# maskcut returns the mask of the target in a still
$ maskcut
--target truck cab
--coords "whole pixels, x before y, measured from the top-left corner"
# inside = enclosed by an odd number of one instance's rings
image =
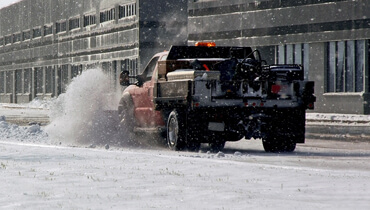
[[[158,62],[166,59],[168,52],[162,52],[154,55],[145,68],[142,73],[136,77],[137,81],[135,84],[130,85],[124,90],[122,94],[122,98],[119,105],[118,111],[121,113],[125,109],[130,109],[132,113],[129,121],[131,129],[134,129],[147,128],[145,129],[163,127],[165,124],[162,116],[160,111],[156,111],[153,102],[153,93],[154,85],[157,81],[158,77]],[[120,115],[122,121],[123,114]]]

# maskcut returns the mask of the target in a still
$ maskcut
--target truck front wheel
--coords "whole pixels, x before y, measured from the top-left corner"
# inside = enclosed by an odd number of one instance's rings
[[[180,115],[178,111],[174,110],[169,115],[167,122],[167,143],[170,149],[173,150],[177,151],[184,150],[185,146],[186,146],[185,141],[186,143],[186,129],[185,120],[181,114]]]

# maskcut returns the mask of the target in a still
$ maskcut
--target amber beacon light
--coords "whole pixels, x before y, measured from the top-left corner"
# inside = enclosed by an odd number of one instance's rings
[[[204,47],[215,47],[216,45],[216,43],[214,42],[197,42],[196,41],[195,46]]]

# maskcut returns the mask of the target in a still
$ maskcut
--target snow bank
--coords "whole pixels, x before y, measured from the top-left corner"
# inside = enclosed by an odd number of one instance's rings
[[[1,138],[2,140],[7,139],[13,141],[18,141],[30,143],[52,144],[54,143],[50,141],[50,140],[47,133],[44,132],[39,125],[35,124],[36,125],[26,126],[20,126],[12,124],[5,122],[5,118],[4,116],[0,116],[0,132]]]
[[[365,123],[370,123],[370,115],[364,115],[348,114],[328,113],[308,113],[307,112],[306,117],[307,120],[324,121],[339,122],[344,123],[348,122],[348,123],[352,122]]]

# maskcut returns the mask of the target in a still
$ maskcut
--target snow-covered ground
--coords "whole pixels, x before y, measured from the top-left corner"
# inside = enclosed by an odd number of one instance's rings
[[[105,149],[101,148],[77,148],[0,142],[0,166],[2,195],[0,201],[1,209],[172,209],[368,209],[370,204],[369,171],[369,153],[363,157],[330,155],[321,149],[316,149],[311,156],[302,151],[292,155],[279,155],[261,153],[255,141],[251,143],[248,150],[223,154],[173,152],[165,150],[116,148]]]
[[[290,154],[264,154],[261,141],[257,140],[228,143],[224,151],[216,154],[209,153],[206,146],[198,153],[170,151],[163,146],[140,139],[140,144],[133,144],[130,137],[109,128],[114,121],[106,115],[106,110],[112,109],[117,99],[116,94],[105,95],[110,87],[98,84],[109,84],[107,77],[98,70],[89,70],[73,80],[66,93],[57,99],[49,101],[35,100],[28,104],[0,104],[0,158],[1,188],[0,209],[196,209],[369,209],[370,205],[370,146],[369,142],[329,142],[316,139],[309,139],[306,144],[298,146],[295,152]],[[6,122],[3,116],[22,115],[30,117],[38,114],[50,116],[50,122],[47,126],[33,125],[19,126]],[[315,120],[344,119],[337,121],[360,120],[368,120],[367,116],[353,115],[328,115],[313,113],[306,116]]]

